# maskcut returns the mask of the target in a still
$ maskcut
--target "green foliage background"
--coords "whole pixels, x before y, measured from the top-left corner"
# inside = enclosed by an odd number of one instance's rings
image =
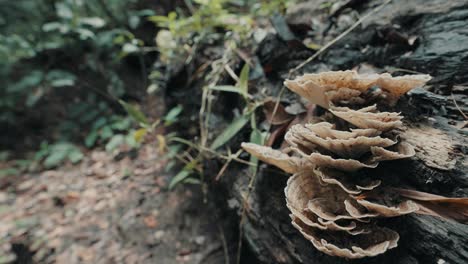
[[[107,144],[105,148],[112,149],[122,142],[133,141],[127,135],[133,126],[118,102],[119,98],[134,98],[137,90],[145,90],[145,87],[136,87],[126,84],[124,78],[137,78],[144,86],[146,76],[141,75],[142,54],[136,53],[135,47],[143,45],[143,41],[136,38],[134,32],[146,21],[146,17],[155,14],[154,10],[138,8],[138,0],[109,1],[103,0],[86,1],[82,0],[24,0],[18,1],[0,0],[0,129],[4,136],[1,141],[2,149],[22,146],[38,150],[35,157],[49,167],[55,166],[68,159],[73,162],[79,161],[83,156],[80,150],[75,144],[92,147],[98,144]],[[137,69],[125,76],[122,72],[132,67]],[[31,143],[24,143],[28,138],[32,138]]]
[[[170,75],[191,63],[203,47],[213,45],[224,47],[226,53],[213,64],[205,80],[206,84],[203,93],[211,94],[214,90],[240,93],[244,97],[247,106],[235,128],[228,127],[221,135],[210,135],[214,140],[212,148],[217,149],[235,135],[239,129],[254,119],[254,111],[258,103],[252,102],[247,90],[249,69],[245,68],[241,74],[242,82],[235,86],[215,86],[222,70],[215,65],[225,65],[235,56],[234,49],[253,44],[257,19],[266,19],[274,13],[283,12],[291,0],[259,1],[233,0],[200,0],[166,1],[124,0],[24,0],[18,1],[0,0],[0,129],[5,136],[0,139],[1,148],[15,148],[19,145],[28,150],[35,150],[32,160],[46,167],[54,167],[65,161],[78,162],[84,157],[81,149],[102,146],[110,152],[123,143],[136,147],[140,138],[160,125],[168,126],[177,122],[182,108],[177,106],[153,122],[149,122],[143,113],[129,101],[142,101],[145,96],[163,89]],[[23,137],[31,142],[25,144]]]

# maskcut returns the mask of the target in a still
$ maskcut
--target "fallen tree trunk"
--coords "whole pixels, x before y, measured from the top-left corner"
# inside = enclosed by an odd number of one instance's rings
[[[391,70],[397,68],[432,74],[434,78],[428,90],[418,89],[400,101],[396,108],[406,116],[408,131],[403,135],[417,150],[417,156],[407,161],[384,162],[374,171],[381,179],[395,185],[452,197],[468,196],[467,153],[467,130],[463,126],[465,122],[463,112],[467,113],[468,52],[466,26],[468,19],[468,5],[462,1],[394,1],[371,19],[366,26],[352,32],[328,50],[317,60],[302,68],[301,72],[315,72],[324,68],[336,70],[353,68],[364,63]],[[269,263],[347,263],[347,260],[331,257],[319,252],[290,224],[289,211],[285,205],[284,189],[287,178],[264,164],[260,169],[249,197],[245,220],[243,224],[244,240],[261,262]],[[464,225],[427,216],[412,215],[382,221],[380,225],[385,225],[397,231],[401,236],[398,248],[380,256],[357,261],[355,263],[468,263],[468,227]],[[281,81],[287,77],[288,71],[306,58],[303,51],[291,50],[285,40],[278,36],[269,36],[259,48],[258,55],[263,66],[267,64],[274,65],[274,73],[267,76],[267,85],[273,89],[281,85]],[[249,192],[248,184],[250,180],[247,171],[239,167],[231,169],[223,178],[222,184],[231,192],[227,198],[233,197],[239,206],[239,213],[243,200]],[[292,29],[301,27],[300,16],[312,18],[316,12],[318,4],[314,1],[304,4],[288,16]],[[370,10],[374,5],[361,6],[362,13]],[[416,43],[411,43],[412,36],[417,37]]]
[[[434,77],[425,89],[416,89],[400,100],[394,110],[403,112],[408,129],[402,136],[416,148],[417,155],[410,159],[382,163],[372,171],[388,184],[451,197],[468,197],[468,174],[466,114],[468,110],[468,45],[468,34],[466,30],[468,19],[468,5],[467,1],[417,0],[411,1],[395,0],[324,52],[317,58],[294,74],[310,73],[325,70],[342,70],[370,66],[383,70],[427,73]],[[432,263],[468,263],[468,227],[464,225],[428,216],[414,215],[380,220],[380,225],[390,227],[400,234],[399,246],[380,256],[352,261],[326,255],[316,250],[291,224],[284,194],[287,178],[275,168],[264,165],[260,166],[252,188],[248,188],[251,179],[245,165],[231,164],[220,180],[212,184],[216,197],[224,205],[242,214],[243,202],[248,196],[244,220],[242,226],[244,242],[261,262],[266,263]],[[292,32],[282,33],[281,19],[273,22],[279,34],[266,36],[255,55],[266,73],[259,83],[272,95],[278,95],[284,81],[288,76],[290,70],[314,54],[302,44],[304,28],[315,29],[312,40],[323,45],[330,41],[353,23],[353,13],[365,14],[379,5],[374,1],[347,1],[343,8],[338,8],[330,15],[324,14],[320,7],[322,1],[310,1],[299,5],[289,12],[286,19]],[[186,71],[186,78],[173,78],[168,96],[196,114],[200,105],[186,94],[200,94],[200,88],[195,85],[188,86],[185,80],[190,79]],[[222,106],[214,107],[213,114],[222,117],[240,102],[231,96],[218,101]],[[239,134],[231,143],[231,149],[238,149],[241,141],[249,141],[247,132]],[[208,160],[210,175],[215,177],[223,164]],[[298,98],[286,91],[285,100],[294,101]],[[355,9],[350,11],[344,7],[351,7]]]

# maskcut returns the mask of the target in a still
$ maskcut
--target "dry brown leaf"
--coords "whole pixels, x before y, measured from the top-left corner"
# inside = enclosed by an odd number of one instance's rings
[[[281,125],[290,122],[293,118],[294,120],[294,116],[286,112],[284,106],[280,103],[277,104],[277,101],[271,98],[266,100],[265,101],[263,105],[263,111],[265,115],[266,119],[266,121],[274,125]],[[275,106],[276,110],[275,112]]]
[[[418,205],[420,209],[417,213],[422,214],[426,214],[439,217],[446,219],[453,220],[461,223],[468,224],[468,198],[450,198],[442,196],[413,190],[405,189],[394,188],[395,191],[400,195],[406,198],[410,199]]]
[[[150,228],[154,228],[158,226],[158,222],[155,217],[156,216],[151,215],[147,215],[149,216],[144,217],[143,222],[144,220],[145,225]]]

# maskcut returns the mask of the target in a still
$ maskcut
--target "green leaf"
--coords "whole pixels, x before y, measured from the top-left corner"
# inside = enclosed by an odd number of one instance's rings
[[[114,133],[110,126],[105,126],[101,129],[100,134],[100,138],[104,139],[108,139],[112,137],[114,134]]]
[[[56,87],[73,86],[74,84],[74,80],[68,79],[58,79],[56,80],[55,80],[51,82],[51,86]]]
[[[128,130],[131,126],[131,118],[125,118],[118,120],[114,122],[111,124],[112,128],[112,129],[117,130]]]
[[[261,133],[258,129],[253,129],[250,135],[250,142],[253,143],[260,145],[263,145],[265,135]],[[250,163],[254,164],[255,165],[251,165],[249,169],[250,173],[253,175],[256,173],[258,164],[258,158],[254,157],[256,156],[251,155],[250,158]]]
[[[73,16],[73,12],[71,8],[66,4],[62,2],[57,2],[59,3],[55,3],[55,8],[57,12],[57,15],[61,18],[67,19],[71,19]]]
[[[26,106],[31,107],[35,105],[42,97],[44,94],[44,88],[42,87],[37,87],[35,90],[28,94],[26,101]]]
[[[81,40],[93,39],[95,36],[94,32],[90,30],[83,28],[77,28],[76,31],[78,34]]]
[[[105,148],[107,152],[110,152],[114,150],[119,146],[125,142],[125,138],[123,135],[119,134],[114,136],[113,136],[106,145]]]
[[[221,86],[217,86],[209,87],[210,90],[214,90],[227,92],[231,92],[235,93],[242,94],[241,89],[240,91],[239,87],[235,86],[223,85],[219,85]]]
[[[75,75],[67,71],[55,69],[48,72],[45,78],[47,81],[52,83],[56,81],[61,81],[66,80],[71,83],[74,84],[76,77]],[[54,86],[53,83],[52,86]]]
[[[148,20],[155,23],[165,23],[169,22],[169,18],[165,16],[160,16],[154,15],[156,16],[152,16],[148,17]]]
[[[85,18],[80,18],[79,21],[81,24],[88,25],[95,28],[99,28],[103,27],[106,23],[102,18],[96,17],[83,17]]]
[[[173,108],[168,112],[164,118],[165,122],[166,127],[167,126],[177,121],[177,119],[178,115],[182,112],[183,108],[181,105],[179,105]]]
[[[234,120],[213,142],[210,147],[211,149],[215,150],[223,145],[227,142],[233,137],[246,125],[250,118],[250,116],[246,115],[242,115]]]
[[[98,134],[96,130],[93,130],[87,135],[85,139],[85,143],[86,147],[90,148],[91,147],[95,144],[98,137]]]
[[[20,92],[32,87],[39,85],[42,81],[44,77],[44,73],[42,71],[38,70],[34,70],[29,73],[22,78],[21,80],[7,88],[7,92]]]
[[[48,32],[52,31],[59,30],[65,27],[65,25],[59,22],[50,22],[42,25],[42,29],[44,32]]]
[[[242,69],[239,77],[239,81],[238,85],[242,94],[245,96],[243,97],[247,97],[248,93],[248,85],[250,66],[246,63]]]
[[[52,70],[46,74],[46,79],[50,84],[53,88],[54,87],[73,86],[75,84],[76,76],[73,74],[69,72],[61,70]]]
[[[200,184],[202,183],[200,179],[194,178],[187,178],[182,182],[185,184]]]
[[[174,166],[175,164],[176,166],[176,161],[174,160],[170,160],[166,165],[164,169],[164,172],[168,173]]]
[[[136,142],[140,143],[144,137],[147,133],[147,129],[145,128],[141,128],[137,130],[133,133],[133,136]]]
[[[17,169],[12,167],[8,167],[6,168],[0,169],[0,178],[7,176],[15,176],[19,174],[21,172]]]
[[[133,44],[129,43],[125,43],[122,48],[122,51],[127,54],[132,53],[139,51],[139,47]]]
[[[105,117],[101,117],[99,118],[93,122],[92,129],[95,130],[100,128],[104,126],[107,122],[107,118]]]
[[[171,190],[179,183],[183,181],[188,177],[189,177],[192,172],[191,170],[186,167],[188,166],[186,166],[176,175],[172,178],[168,188]]]
[[[134,135],[133,136],[134,131],[133,130],[128,133],[128,134],[124,136],[124,143],[128,145],[130,147],[134,148],[138,147],[140,143],[135,140]]]
[[[94,109],[89,109],[89,110],[81,114],[79,119],[80,123],[84,124],[89,122],[93,120],[98,116],[100,112],[98,110]]]
[[[57,166],[63,162],[66,158],[68,154],[68,151],[65,149],[57,149],[57,150],[53,152],[45,159],[44,164],[45,167],[50,168]]]
[[[73,150],[68,154],[68,158],[72,163],[76,163],[82,160],[84,156],[82,152],[77,148]]]
[[[139,110],[135,107],[121,100],[119,100],[120,104],[123,106],[130,116],[136,120],[138,122],[145,125],[149,125],[149,122],[145,115]]]

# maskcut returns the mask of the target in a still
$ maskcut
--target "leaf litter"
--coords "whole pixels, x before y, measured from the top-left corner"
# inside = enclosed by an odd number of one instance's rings
[[[1,186],[0,193],[0,263],[8,263],[19,257],[29,257],[30,263],[135,263],[216,263],[225,261],[217,218],[212,217],[211,207],[203,202],[199,192],[188,186],[168,191],[169,175],[162,173],[168,161],[161,157],[157,149],[149,145],[144,145],[134,160],[127,156],[117,161],[108,153],[101,151],[92,151],[86,154],[83,163],[65,166],[35,174],[17,175],[15,180]],[[18,250],[18,245],[22,245],[22,250]],[[207,248],[211,250],[207,256]]]

